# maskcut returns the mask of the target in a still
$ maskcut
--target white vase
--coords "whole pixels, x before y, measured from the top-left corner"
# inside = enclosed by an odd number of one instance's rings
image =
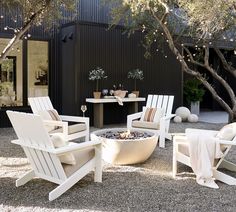
[[[198,101],[194,102],[191,102],[191,109],[190,110],[192,114],[194,114],[199,115],[200,111],[200,102]]]

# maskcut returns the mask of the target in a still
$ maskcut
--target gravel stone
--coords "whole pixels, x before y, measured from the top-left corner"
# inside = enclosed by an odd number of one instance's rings
[[[51,202],[48,201],[48,193],[57,186],[53,183],[40,179],[34,179],[23,186],[15,188],[15,180],[20,176],[30,169],[29,165],[23,151],[19,146],[11,144],[10,140],[15,139],[16,137],[12,128],[0,129],[0,211],[18,211],[22,212],[29,211],[85,211],[108,211],[128,212],[157,211],[236,211],[236,186],[229,186],[218,181],[219,189],[211,189],[198,185],[195,180],[195,176],[187,166],[179,164],[178,169],[179,174],[176,180],[172,178],[172,141],[167,141],[165,150],[157,147],[151,157],[145,162],[141,164],[122,166],[116,166],[105,163],[103,174],[103,183],[93,183],[93,173],[86,176],[74,186],[56,200]],[[221,128],[224,124],[212,124],[200,123],[171,123],[170,130],[173,133],[179,133],[184,132],[185,128],[191,128],[210,129],[217,130]],[[236,163],[236,149],[233,147],[228,155],[229,160]],[[236,174],[231,173],[235,178]],[[114,127],[120,127],[115,124]],[[92,131],[97,129],[91,128]]]

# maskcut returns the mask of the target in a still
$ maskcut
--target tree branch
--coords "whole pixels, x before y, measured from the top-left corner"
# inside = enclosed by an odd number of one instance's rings
[[[10,51],[13,45],[17,43],[24,35],[30,28],[33,24],[35,20],[39,17],[50,4],[50,2],[53,0],[47,0],[46,3],[47,4],[42,5],[42,8],[41,8],[36,12],[30,16],[29,20],[27,21],[19,32],[15,33],[15,34],[4,49],[0,54],[0,64],[4,60]]]
[[[188,64],[187,64],[177,48],[175,47],[174,42],[172,36],[169,31],[169,30],[166,25],[162,23],[160,19],[156,16],[156,15],[152,8],[151,10],[150,10],[152,14],[157,21],[159,25],[160,25],[168,40],[168,44],[171,51],[180,59],[180,63],[182,64],[183,71],[195,77],[202,82],[202,83],[210,92],[215,100],[232,116],[233,112],[231,108],[219,95],[216,91],[207,81],[201,74],[201,73],[195,71],[189,68]],[[206,67],[204,65],[200,63],[202,65],[200,66]]]
[[[209,46],[207,45],[204,49],[205,54],[204,55],[204,64],[205,66],[209,66]]]
[[[236,69],[234,68],[230,65],[229,64],[225,58],[223,54],[220,50],[221,49],[215,48],[214,49],[214,50],[217,54],[221,61],[225,70],[227,71],[235,77],[236,77]]]
[[[205,65],[195,60],[194,59],[192,54],[187,47],[183,46],[183,48],[187,53],[189,56],[191,63],[193,63],[194,64],[205,68]]]

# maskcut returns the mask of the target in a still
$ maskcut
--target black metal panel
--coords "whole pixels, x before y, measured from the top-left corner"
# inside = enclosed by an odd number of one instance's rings
[[[73,42],[75,47],[80,51],[76,53],[74,49],[70,49],[71,44],[69,43],[62,44],[62,46],[67,45],[68,51],[65,52],[61,60],[66,62],[71,61],[75,61],[75,66],[78,67],[73,69],[75,79],[73,80],[72,70],[62,65],[62,73],[65,75],[70,75],[70,82],[69,86],[73,89],[68,92],[66,91],[67,87],[65,82],[63,87],[64,93],[62,97],[63,106],[65,104],[71,105],[69,107],[76,107],[76,111],[68,108],[68,106],[63,107],[63,111],[68,113],[81,114],[80,105],[85,103],[85,99],[88,97],[92,97],[92,94],[95,88],[95,83],[88,80],[88,72],[98,66],[102,67],[106,72],[108,76],[107,80],[101,81],[100,89],[105,88],[111,89],[113,84],[123,84],[125,89],[127,89],[130,93],[133,89],[133,81],[127,78],[127,72],[132,69],[139,68],[143,70],[145,78],[144,81],[138,82],[138,87],[142,96],[147,97],[148,94],[171,94],[175,96],[175,107],[181,105],[182,99],[182,75],[181,68],[178,62],[169,50],[166,48],[167,59],[160,55],[154,53],[152,58],[148,60],[144,58],[145,51],[141,43],[142,37],[142,33],[137,33],[129,38],[127,36],[120,27],[112,30],[107,30],[107,26],[99,24],[80,23],[76,25],[78,31],[78,35]],[[112,104],[107,104],[105,107],[105,123],[120,122],[125,122],[128,111],[128,106],[123,107]],[[62,32],[70,32],[72,26],[67,26],[62,29]],[[92,118],[92,107],[91,104],[88,108],[88,115]],[[73,96],[77,90],[78,103],[75,103]],[[77,89],[74,88],[77,84]]]

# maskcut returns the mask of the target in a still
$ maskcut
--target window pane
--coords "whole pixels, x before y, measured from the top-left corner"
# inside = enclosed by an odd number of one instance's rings
[[[22,41],[21,41],[14,45],[12,49],[5,60],[0,65],[0,107],[9,106],[22,106],[22,98],[23,94],[22,88],[23,90],[22,81]],[[0,51],[2,52],[3,50],[7,45],[10,39],[6,39],[0,38]]]
[[[48,96],[48,42],[44,41],[28,41],[28,97]]]

